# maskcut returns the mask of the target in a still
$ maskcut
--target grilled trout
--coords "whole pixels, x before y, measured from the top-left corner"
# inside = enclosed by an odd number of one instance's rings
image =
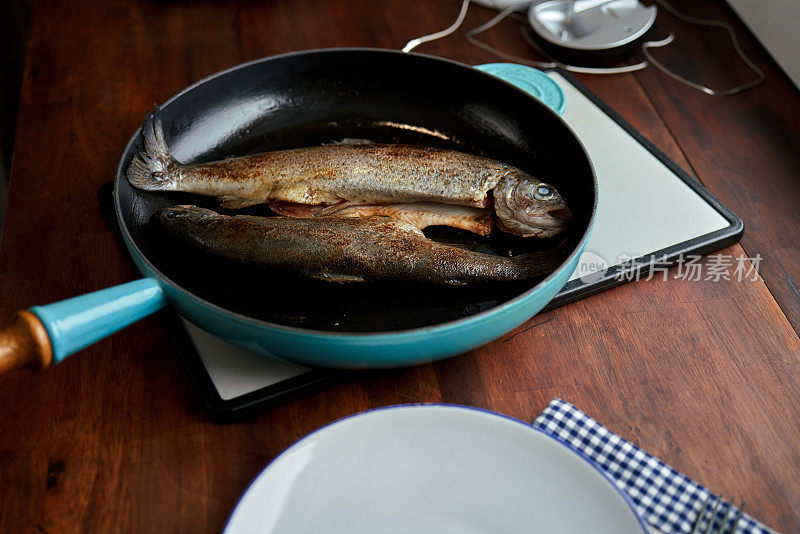
[[[519,169],[491,159],[439,148],[397,144],[364,144],[332,145],[276,151],[207,163],[185,165],[175,160],[165,142],[157,107],[153,113],[148,115],[142,127],[145,148],[133,157],[127,171],[128,180],[134,187],[154,191],[179,191],[217,197],[224,208],[237,208],[266,203],[283,208],[294,215],[310,212],[301,208],[286,208],[290,204],[314,208],[311,213],[316,217],[351,217],[374,214],[378,206],[396,206],[381,215],[408,221],[420,228],[433,224],[445,224],[485,234],[491,231],[494,221],[500,230],[525,237],[552,237],[564,231],[572,213],[556,189]],[[408,216],[403,208],[414,208],[415,214]],[[482,215],[484,223],[474,224]],[[482,211],[464,211],[464,207]]]
[[[539,251],[512,257],[503,257],[469,251],[445,245],[429,239],[414,225],[391,218],[371,216],[360,218],[323,218],[261,217],[245,215],[227,216],[211,210],[194,206],[176,206],[160,210],[154,218],[162,231],[176,242],[213,255],[244,264],[258,266],[330,282],[355,282],[393,280],[462,285],[477,282],[522,280],[546,274],[554,270],[563,260],[563,253],[558,251]]]

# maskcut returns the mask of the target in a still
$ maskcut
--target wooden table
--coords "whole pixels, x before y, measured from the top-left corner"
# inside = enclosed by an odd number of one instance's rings
[[[695,3],[685,0],[676,4],[693,15],[732,21],[747,53],[766,71],[767,83],[743,94],[716,99],[680,85],[651,68],[635,74],[578,78],[746,220],[743,242],[722,252],[727,255],[761,256],[761,278],[751,281],[637,281],[540,315],[510,335],[470,353],[434,364],[369,374],[236,425],[216,425],[201,411],[182,363],[160,321],[151,317],[45,372],[22,371],[0,378],[0,531],[84,532],[91,531],[218,531],[249,480],[273,457],[304,434],[338,418],[376,406],[419,401],[470,404],[531,421],[554,396],[570,401],[614,431],[716,491],[744,499],[751,514],[780,531],[800,532],[800,135],[800,99],[798,92],[722,2]],[[76,0],[72,2],[40,1],[33,6],[0,268],[0,318],[9,318],[14,311],[135,279],[137,273],[101,218],[96,197],[98,188],[113,177],[121,150],[149,107],[206,75],[247,60],[291,50],[336,46],[402,47],[409,39],[449,26],[459,9],[460,0],[349,0],[178,2]],[[673,67],[717,86],[727,86],[752,76],[733,53],[723,30],[696,29],[663,13],[660,24],[675,29],[679,41],[656,55]],[[464,31],[489,19],[494,12],[474,5],[461,32],[417,50],[475,65],[498,59],[465,42]],[[512,20],[481,37],[511,54],[535,58]]]

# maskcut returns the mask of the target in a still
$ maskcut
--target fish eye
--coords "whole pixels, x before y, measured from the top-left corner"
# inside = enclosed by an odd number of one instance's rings
[[[555,195],[555,190],[550,185],[546,184],[539,184],[534,190],[533,196],[538,200],[548,200],[552,199]]]

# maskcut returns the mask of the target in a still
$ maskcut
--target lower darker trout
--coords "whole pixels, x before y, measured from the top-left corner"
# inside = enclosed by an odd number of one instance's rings
[[[412,281],[456,285],[490,281],[509,281],[533,278],[552,272],[563,261],[563,254],[553,251],[541,251],[510,257],[503,257],[469,251],[449,246],[427,239],[421,231],[411,224],[390,218],[370,216],[359,218],[321,218],[261,217],[243,215],[229,216],[195,206],[175,206],[163,209],[156,215],[156,221],[172,240],[216,256],[246,264],[332,282],[395,281]]]

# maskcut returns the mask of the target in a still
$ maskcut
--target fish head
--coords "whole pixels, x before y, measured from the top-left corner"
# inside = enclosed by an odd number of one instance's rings
[[[572,218],[572,213],[560,193],[552,185],[545,183],[522,171],[516,169],[507,171],[493,191],[495,213],[499,230],[524,237],[538,237],[547,238],[557,236],[566,230],[568,221]]]
[[[197,225],[211,222],[220,219],[221,215],[218,213],[208,209],[192,205],[178,205],[161,209],[158,216],[168,221],[173,225],[183,223]]]

